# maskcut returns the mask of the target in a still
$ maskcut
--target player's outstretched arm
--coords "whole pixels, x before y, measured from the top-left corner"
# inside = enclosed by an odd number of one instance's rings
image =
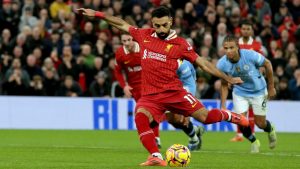
[[[268,83],[268,95],[269,99],[274,98],[276,95],[276,90],[274,86],[273,71],[272,65],[270,61],[267,59],[266,58],[263,66],[265,67],[266,71],[266,75]]]
[[[127,23],[127,22],[120,18],[113,16],[108,15],[103,12],[97,11],[90,9],[82,8],[77,9],[77,11],[83,15],[91,17],[98,17],[96,18],[104,19],[109,24],[117,28],[118,29],[123,30],[121,31],[129,32],[129,27],[130,29],[131,25]]]
[[[221,109],[225,109],[223,110],[227,109],[226,104],[226,100],[228,96],[228,82],[222,79],[221,82],[221,89],[220,93],[221,99]]]
[[[204,58],[199,56],[198,56],[195,62],[201,69],[215,76],[225,80],[226,81],[231,84],[239,84],[244,82],[239,77],[237,78],[233,78],[228,76],[224,73],[219,70],[211,63]]]

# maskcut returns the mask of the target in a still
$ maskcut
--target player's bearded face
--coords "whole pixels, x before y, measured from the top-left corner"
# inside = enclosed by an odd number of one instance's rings
[[[156,17],[152,18],[152,21],[153,27],[155,30],[158,37],[163,40],[167,38],[170,32],[170,31],[172,24],[172,18],[167,16],[163,16],[165,17],[158,18]]]
[[[231,41],[227,42],[224,42],[223,47],[225,51],[225,53],[229,61],[233,63],[237,63],[238,62],[240,57],[239,54],[238,46],[237,42]]]

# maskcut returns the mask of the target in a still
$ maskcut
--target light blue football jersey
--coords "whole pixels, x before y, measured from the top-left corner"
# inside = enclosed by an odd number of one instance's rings
[[[259,66],[260,67],[264,64],[265,60],[264,56],[263,56],[259,53],[252,50],[241,49],[239,50],[240,56],[240,60],[236,63],[232,63],[228,60],[226,55],[225,55],[219,60],[217,64],[217,68],[222,71],[228,75],[230,75],[233,77],[239,77],[245,82],[243,83],[238,85],[234,85],[233,90],[234,93],[239,96],[248,97],[252,97],[262,95],[266,94],[265,93],[266,87],[266,83],[265,78],[261,74],[259,70]]]
[[[179,78],[183,84],[184,88],[187,88],[190,93],[194,95],[195,95],[196,91],[196,72],[193,65],[188,61],[184,60],[183,60],[179,67],[177,71],[177,74]]]

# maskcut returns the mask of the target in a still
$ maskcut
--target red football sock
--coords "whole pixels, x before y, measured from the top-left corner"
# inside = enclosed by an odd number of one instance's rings
[[[135,120],[136,126],[140,139],[140,140],[144,146],[148,151],[151,154],[159,152],[159,150],[156,144],[155,140],[155,136],[152,129],[151,130],[149,121],[148,117],[145,114],[141,113],[137,113],[136,117],[135,115]]]
[[[154,127],[152,129],[154,133],[155,137],[159,137],[159,124]]]
[[[242,133],[239,127],[238,126],[237,124],[237,134],[242,134]]]
[[[227,120],[229,117],[228,113],[224,110],[216,109],[211,109],[208,113],[207,117],[204,123],[205,124],[210,124],[218,122],[225,120]]]
[[[249,108],[248,114],[248,118],[250,126],[252,133],[255,133],[255,129],[254,131],[255,127],[254,114],[254,113],[252,108]]]
[[[254,113],[252,108],[250,107],[248,111],[248,116],[249,124],[253,135],[254,132],[255,134],[255,129],[254,131],[255,127],[254,114]],[[242,134],[242,133],[239,128],[238,126],[237,128],[237,134]]]

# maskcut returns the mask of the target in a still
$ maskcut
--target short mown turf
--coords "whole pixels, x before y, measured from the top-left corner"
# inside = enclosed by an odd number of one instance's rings
[[[73,130],[0,130],[0,169],[84,169],[126,169],[149,168],[154,169],[162,167],[139,167],[138,164],[145,161],[148,155],[140,143],[136,131],[95,131]],[[300,133],[278,133],[278,145],[275,150],[269,150],[268,145],[267,135],[264,133],[256,133],[261,142],[261,154],[250,154],[250,143],[246,141],[237,143],[228,142],[235,133],[217,132],[206,132],[203,137],[203,146],[201,151],[196,152],[192,152],[192,158],[189,168],[198,169],[287,169],[300,169]],[[163,149],[160,151],[164,154],[167,147],[175,143],[187,144],[187,138],[181,131],[162,131],[161,138]]]

